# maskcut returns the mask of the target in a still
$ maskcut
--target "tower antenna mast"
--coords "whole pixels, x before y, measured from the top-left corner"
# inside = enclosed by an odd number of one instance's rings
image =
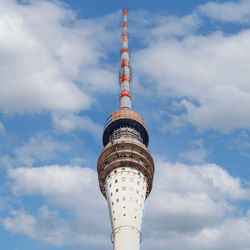
[[[130,58],[128,44],[128,38],[127,13],[127,9],[123,9],[123,24],[122,39],[121,60],[121,71],[120,76],[121,74],[120,81],[121,90],[120,99],[120,109],[131,109],[132,107],[132,100],[130,92],[131,73],[130,66]]]

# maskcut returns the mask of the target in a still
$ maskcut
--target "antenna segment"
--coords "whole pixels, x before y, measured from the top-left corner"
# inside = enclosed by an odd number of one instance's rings
[[[120,76],[121,74],[120,81],[121,90],[120,99],[120,109],[129,109],[129,111],[132,107],[132,100],[130,92],[131,73],[130,66],[130,60],[128,44],[128,40],[127,19],[127,11],[125,8],[123,11],[123,24],[122,39],[121,60],[121,71]]]

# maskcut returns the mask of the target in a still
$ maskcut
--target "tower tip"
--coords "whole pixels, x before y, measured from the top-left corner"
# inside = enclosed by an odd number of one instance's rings
[[[131,109],[132,107],[132,99],[130,93],[130,86],[131,76],[130,63],[128,45],[128,41],[127,20],[127,9],[123,9],[123,23],[122,40],[121,67],[120,76],[121,74],[120,81],[121,90],[120,101],[120,109]]]

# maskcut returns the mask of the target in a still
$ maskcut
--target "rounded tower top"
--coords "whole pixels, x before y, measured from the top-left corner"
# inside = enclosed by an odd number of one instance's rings
[[[128,127],[133,128],[139,133],[141,138],[142,138],[142,143],[146,146],[148,146],[149,138],[145,123],[141,115],[140,115],[136,112],[132,110],[128,110],[124,109],[112,113],[108,118],[105,125],[103,136],[103,144],[105,147],[108,143],[108,142],[112,140],[110,137],[114,130],[123,127]]]

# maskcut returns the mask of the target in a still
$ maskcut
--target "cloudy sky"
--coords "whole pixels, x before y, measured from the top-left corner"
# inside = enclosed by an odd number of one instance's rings
[[[102,149],[101,137],[105,120],[111,113],[119,108],[118,101],[119,91],[118,76],[121,44],[122,8],[128,7],[131,59],[133,73],[132,92],[134,109],[145,118],[150,136],[150,150],[155,160],[156,170],[153,190],[145,205],[142,249],[168,250],[250,250],[250,34],[250,0],[232,1],[180,0],[172,1],[156,0],[152,1],[130,0],[85,1],[75,0],[56,1],[38,0],[0,0],[0,235],[1,249],[12,250],[45,250],[60,249],[67,250],[80,249],[85,250],[112,249],[110,238],[111,229],[106,202],[98,188],[96,169],[97,159]]]

